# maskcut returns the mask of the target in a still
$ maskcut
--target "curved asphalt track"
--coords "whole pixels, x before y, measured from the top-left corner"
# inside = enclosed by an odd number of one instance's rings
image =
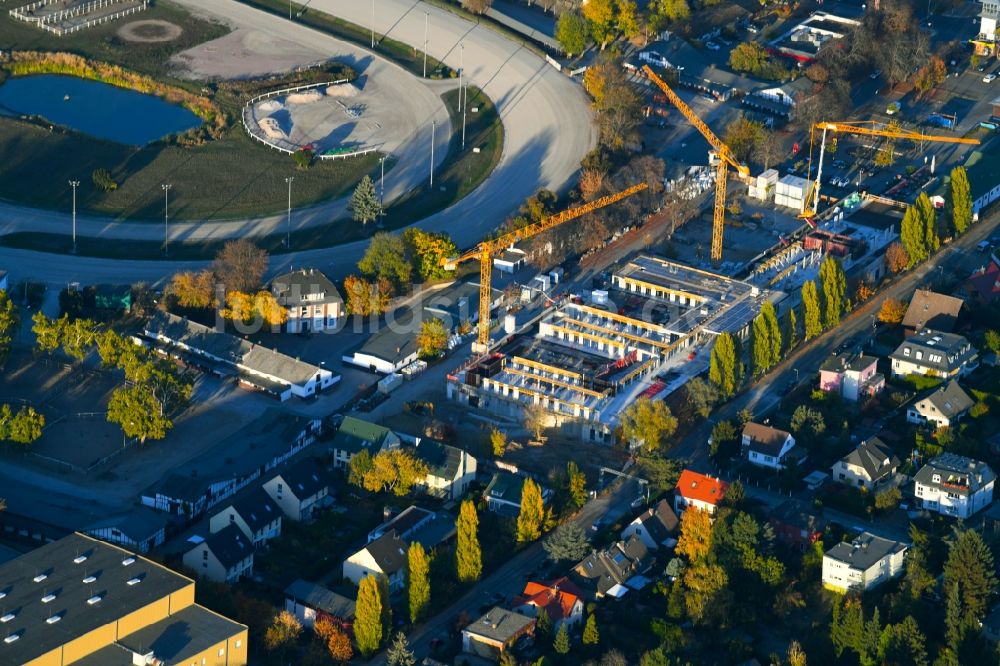
[[[587,100],[580,88],[532,52],[498,34],[444,10],[413,0],[377,0],[376,32],[420,48],[424,37],[424,13],[428,14],[428,53],[456,69],[463,59],[468,82],[482,88],[496,104],[505,127],[505,144],[500,163],[487,181],[457,204],[418,223],[422,228],[449,231],[460,247],[469,246],[497,225],[540,186],[558,190],[569,184],[582,158],[597,142]],[[202,262],[116,260],[58,255],[0,248],[0,268],[8,270],[14,280],[29,278],[53,284],[145,281],[154,285],[176,270],[202,266]],[[327,44],[336,40],[305,27],[228,0],[176,0],[181,4],[265,31],[280,31],[283,36],[306,43]],[[364,241],[331,248],[290,253],[272,257],[270,271],[278,271],[290,266],[315,266],[335,278],[350,272],[364,248]],[[284,230],[284,215],[252,220],[172,225],[171,240],[248,236]],[[35,231],[69,234],[70,215],[4,205],[0,206],[0,232]],[[116,238],[162,239],[162,227],[156,224],[126,223],[80,216],[77,235],[103,238],[113,243]],[[312,11],[325,11],[360,25],[371,25],[371,5],[355,0],[314,0],[308,5]],[[312,209],[293,215],[293,229],[310,225],[321,216]],[[320,214],[324,221],[331,219],[329,209]],[[337,50],[343,50],[349,46],[337,41]]]

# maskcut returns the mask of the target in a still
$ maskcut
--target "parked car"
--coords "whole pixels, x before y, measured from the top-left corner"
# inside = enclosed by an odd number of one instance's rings
[[[984,83],[990,83],[996,79],[997,75],[993,73],[990,73],[983,77],[983,79],[982,79]]]
[[[709,50],[718,51],[721,49],[720,45],[714,42],[707,42],[705,45]]]

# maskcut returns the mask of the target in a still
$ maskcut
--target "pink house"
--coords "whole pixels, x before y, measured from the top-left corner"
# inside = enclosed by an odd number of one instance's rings
[[[831,355],[820,368],[820,389],[827,392],[839,392],[845,400],[857,402],[860,398],[876,395],[885,387],[885,377],[877,371],[877,357],[867,356],[861,353],[844,353]]]

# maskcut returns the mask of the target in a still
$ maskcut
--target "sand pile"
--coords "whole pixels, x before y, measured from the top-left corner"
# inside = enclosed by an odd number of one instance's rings
[[[352,84],[348,83],[343,84],[331,85],[326,88],[326,95],[333,97],[355,97],[361,93],[358,88]]]
[[[289,94],[286,98],[286,103],[295,103],[300,104],[316,102],[324,96],[320,91],[314,89],[301,92],[293,93]]]
[[[267,114],[273,113],[283,108],[283,105],[280,101],[273,99],[268,99],[258,104],[258,110]]]
[[[287,140],[287,136],[278,123],[278,121],[271,117],[267,117],[258,121],[258,125],[265,135],[268,138],[272,140]]]

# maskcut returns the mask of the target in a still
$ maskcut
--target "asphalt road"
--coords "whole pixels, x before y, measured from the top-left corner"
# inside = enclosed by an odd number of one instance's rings
[[[407,637],[412,651],[421,658],[429,653],[432,639],[449,635],[455,618],[462,613],[467,613],[471,620],[478,619],[480,607],[490,603],[494,595],[502,595],[508,598],[521,592],[530,573],[541,568],[546,556],[539,540],[518,553],[499,569],[478,583],[446,609],[438,613],[434,617],[410,631]],[[593,499],[583,507],[572,521],[589,531],[590,526],[599,518],[616,519],[631,510],[630,504],[638,494],[638,484],[631,480],[623,483],[607,496]],[[387,663],[385,653],[380,653],[368,663],[372,666],[383,666]]]
[[[569,185],[575,175],[581,158],[596,144],[596,133],[587,101],[581,87],[553,69],[538,55],[494,32],[441,9],[409,0],[379,0],[375,23],[376,32],[418,47],[423,44],[425,11],[428,18],[428,52],[455,69],[464,64],[466,81],[483,89],[496,104],[505,127],[505,143],[500,163],[489,179],[459,203],[418,223],[426,229],[449,231],[460,246],[469,246],[503,221],[525,199],[540,187],[559,190]],[[56,260],[47,254],[0,248],[0,264],[9,271],[14,281],[28,277],[52,284],[145,281],[155,285],[175,270],[202,265],[198,262],[107,260],[62,255]],[[256,30],[278,32],[283,38],[312,44],[333,54],[357,49],[298,24],[241,5],[231,0],[178,0],[185,4]],[[171,224],[171,237],[174,241],[258,235],[285,225],[283,215],[224,223]],[[285,254],[272,260],[271,272],[293,266],[312,265],[335,277],[351,270],[366,243],[354,243],[333,248]],[[68,234],[71,228],[70,214],[0,205],[0,232],[27,230]],[[162,228],[159,224],[116,223],[108,219],[79,216],[77,224],[78,235],[108,239],[140,237],[161,240]],[[371,23],[370,5],[352,0],[313,0],[310,11],[325,11],[366,27]],[[331,219],[323,207],[294,212],[291,226],[298,228]]]
[[[735,419],[739,411],[747,407],[757,416],[768,413],[782,400],[777,389],[794,380],[800,383],[811,382],[825,359],[840,345],[854,337],[871,332],[873,319],[885,299],[892,298],[906,302],[916,288],[927,283],[931,275],[939,266],[948,269],[960,263],[964,255],[975,251],[976,244],[990,236],[1000,220],[1000,213],[995,212],[972,227],[967,234],[951,244],[916,269],[901,276],[884,291],[851,313],[840,325],[797,349],[793,354],[755,384],[732,400],[721,406],[704,422],[688,434],[669,454],[673,457],[690,460],[692,468],[705,473],[715,472],[714,467],[708,457],[707,441],[714,423],[726,419]]]

